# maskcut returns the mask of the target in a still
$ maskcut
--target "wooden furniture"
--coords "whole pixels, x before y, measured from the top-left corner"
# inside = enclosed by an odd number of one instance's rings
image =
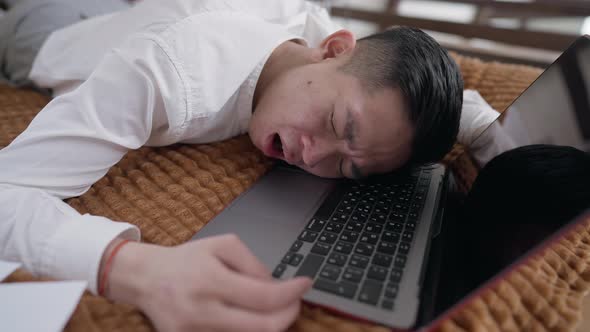
[[[577,17],[581,19],[590,15],[590,2],[577,0],[556,1],[544,0],[537,0],[528,2],[516,1],[470,0],[445,0],[440,3],[465,4],[475,6],[476,12],[471,22],[463,23],[435,19],[404,16],[398,9],[401,2],[409,0],[388,0],[382,11],[373,11],[344,5],[349,2],[337,3],[331,7],[331,14],[336,17],[349,18],[376,23],[382,29],[394,25],[407,25],[431,31],[459,36],[469,40],[474,38],[487,40],[515,47],[526,47],[539,50],[548,54],[542,58],[531,56],[527,62],[527,57],[516,51],[512,53],[508,50],[494,52],[489,50],[480,50],[476,47],[470,47],[468,43],[450,43],[440,42],[446,47],[467,54],[490,58],[495,55],[501,60],[535,65],[544,67],[550,63],[579,36],[579,32],[563,33],[547,31],[535,31],[527,29],[527,22],[537,18],[560,17]],[[492,20],[497,18],[509,18],[518,21],[518,27],[514,29],[496,26],[492,24]]]

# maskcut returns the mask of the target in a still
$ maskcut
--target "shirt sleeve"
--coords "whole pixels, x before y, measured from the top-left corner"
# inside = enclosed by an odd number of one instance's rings
[[[7,147],[0,151],[0,259],[22,262],[27,270],[35,274],[60,279],[86,280],[91,291],[96,292],[99,265],[104,250],[117,235],[139,241],[140,231],[130,224],[112,221],[100,216],[81,215],[61,200],[83,194],[131,149],[137,149],[146,143],[152,134],[164,131],[173,138],[175,129],[169,120],[174,117],[182,118],[184,109],[182,93],[173,67],[156,43],[144,38],[138,38],[108,54],[85,83],[78,88],[51,101],[34,119],[27,129]]]
[[[469,148],[471,154],[481,167],[485,166],[492,158],[505,151],[514,148],[514,144],[510,137],[504,132],[501,123],[497,120],[500,114],[489,105],[477,91],[473,90],[465,90],[464,93],[462,112],[460,122],[460,128],[458,136],[458,141]]]

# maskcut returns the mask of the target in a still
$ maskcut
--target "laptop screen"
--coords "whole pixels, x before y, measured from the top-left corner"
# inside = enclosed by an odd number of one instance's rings
[[[440,277],[435,282],[435,307],[429,316],[433,318],[450,308],[550,236],[590,206],[590,37],[581,37],[560,56],[505,112],[502,116],[477,138],[475,145],[488,147],[485,157],[486,165],[481,171],[470,192],[461,204],[456,215],[445,219],[444,237],[439,247],[435,245],[431,255],[437,256],[436,250],[442,251],[439,269],[430,267],[430,273]],[[429,323],[426,317],[422,324]]]
[[[486,136],[496,136],[502,133],[508,137],[511,145],[503,148],[513,148],[526,145],[537,144],[566,145],[590,152],[590,36],[583,36],[578,39],[518,98],[507,108],[502,117],[488,128],[500,127],[502,131],[496,131],[492,135],[488,132],[482,133],[474,143],[481,144],[483,140],[491,140]]]

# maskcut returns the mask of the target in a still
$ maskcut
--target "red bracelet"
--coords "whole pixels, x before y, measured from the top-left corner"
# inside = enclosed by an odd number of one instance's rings
[[[115,247],[111,252],[106,262],[105,263],[102,273],[101,279],[99,280],[99,284],[98,295],[103,296],[106,289],[107,282],[108,278],[107,277],[110,271],[111,266],[113,261],[116,254],[123,246],[129,242],[129,240],[123,240],[115,246]]]

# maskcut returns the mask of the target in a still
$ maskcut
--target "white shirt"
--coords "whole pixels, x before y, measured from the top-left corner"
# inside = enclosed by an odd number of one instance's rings
[[[45,43],[35,61],[30,77],[38,86],[54,88],[57,96],[37,115],[28,128],[0,153],[0,259],[19,261],[32,273],[55,278],[87,280],[90,291],[96,292],[98,270],[103,251],[117,235],[139,241],[140,231],[133,225],[87,214],[81,215],[61,200],[83,194],[131,149],[137,149],[144,145],[161,146],[178,142],[205,143],[226,139],[246,132],[251,114],[253,93],[264,63],[275,47],[287,40],[301,39],[313,46],[339,28],[332,24],[326,11],[314,5],[298,0],[237,0],[231,1],[207,0],[147,0],[126,11],[95,18],[55,32]]]
[[[312,47],[339,28],[330,22],[326,11],[300,0],[239,0],[229,1],[209,0],[145,0],[129,10],[91,19],[52,33],[34,62],[30,77],[38,86],[53,88],[56,96],[35,118],[27,129],[0,153],[0,259],[19,261],[32,273],[55,278],[87,280],[90,291],[96,292],[99,263],[106,247],[117,236],[140,240],[139,230],[133,225],[87,214],[81,215],[61,200],[83,194],[131,149],[137,149],[144,145],[161,146],[178,142],[205,143],[226,139],[246,132],[251,114],[253,93],[264,63],[275,47],[289,39],[303,39]],[[492,117],[471,117],[461,123],[462,131],[475,128]]]

